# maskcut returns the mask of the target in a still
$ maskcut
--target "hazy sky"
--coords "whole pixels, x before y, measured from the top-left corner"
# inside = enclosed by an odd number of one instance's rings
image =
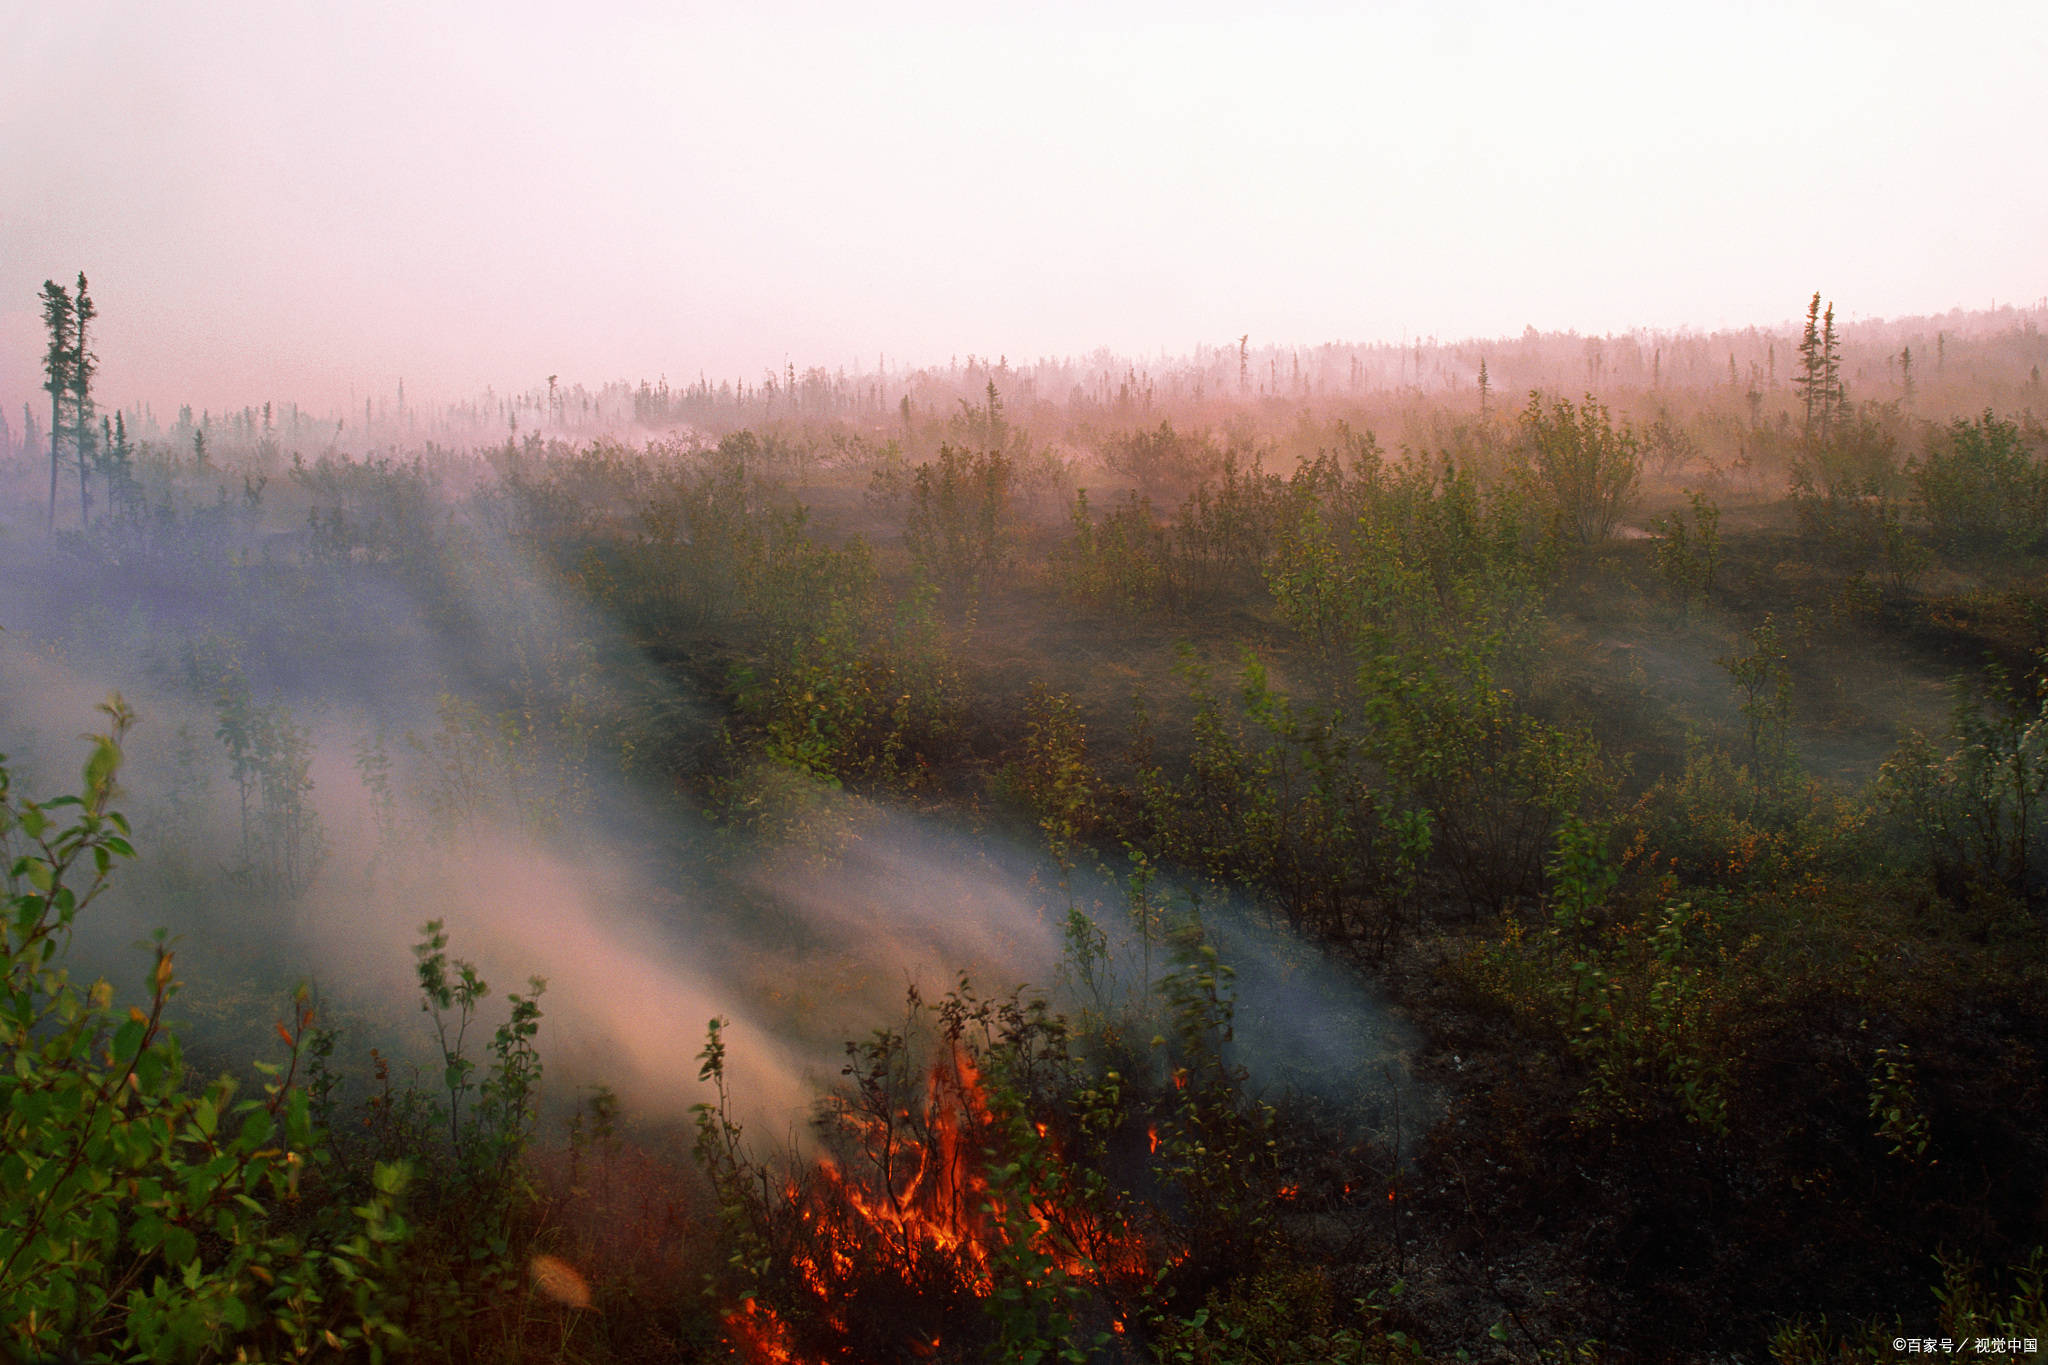
[[[767,366],[945,360],[951,355],[1186,351],[1201,342],[1367,340],[1789,319],[1818,287],[1852,317],[1934,311],[2048,295],[2048,4],[1543,4],[767,6],[523,4],[220,3],[0,0],[0,404],[40,399],[39,284],[86,270],[101,309],[102,397],[224,407],[276,397],[339,404],[355,391],[444,397],[566,379],[759,375]]]

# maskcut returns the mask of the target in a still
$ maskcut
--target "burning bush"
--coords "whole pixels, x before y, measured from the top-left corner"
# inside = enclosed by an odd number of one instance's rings
[[[1228,971],[1199,949],[1164,988],[1173,1023],[1153,1042],[1158,1064],[1092,1055],[1042,999],[979,999],[966,980],[935,1005],[910,991],[903,1025],[846,1045],[845,1086],[821,1105],[814,1124],[820,1152],[770,1167],[756,1159],[730,1114],[722,1021],[713,1020],[700,1071],[718,1098],[698,1108],[698,1157],[716,1188],[723,1231],[733,1250],[716,1285],[731,1343],[748,1361],[1081,1360],[1118,1356],[1117,1346],[1159,1323],[1176,1295],[1202,1293],[1256,1256],[1273,1200],[1271,1111],[1244,1098],[1241,1073],[1222,1062],[1217,1046],[1229,1028]]]

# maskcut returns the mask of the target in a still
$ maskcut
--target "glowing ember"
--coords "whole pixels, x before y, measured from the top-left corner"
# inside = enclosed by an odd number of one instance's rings
[[[529,1264],[529,1275],[537,1292],[545,1298],[572,1308],[587,1309],[592,1306],[591,1294],[583,1277],[565,1261],[553,1256],[542,1254],[532,1257]]]

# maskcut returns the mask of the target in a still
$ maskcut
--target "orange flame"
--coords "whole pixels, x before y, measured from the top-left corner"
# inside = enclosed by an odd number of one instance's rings
[[[773,1310],[750,1298],[737,1310],[726,1315],[724,1322],[731,1344],[748,1365],[807,1365],[790,1343],[788,1327]]]
[[[1077,1202],[1058,1197],[1064,1178],[1059,1142],[1047,1123],[1033,1122],[1042,1155],[1033,1189],[1021,1191],[993,1183],[987,1160],[1006,1143],[973,1057],[957,1043],[937,1058],[927,1075],[921,1112],[898,1107],[886,1116],[854,1111],[839,1115],[875,1162],[869,1179],[855,1179],[830,1160],[820,1160],[809,1176],[784,1188],[791,1207],[801,1213],[806,1236],[790,1258],[795,1278],[819,1300],[822,1320],[833,1323],[857,1275],[877,1269],[878,1259],[908,1279],[921,1263],[948,1262],[968,1292],[983,1296],[993,1293],[1000,1252],[1018,1238],[1069,1277],[1099,1284],[1111,1277],[1149,1283],[1152,1271],[1142,1239]],[[730,1316],[729,1325],[752,1365],[793,1359],[781,1323],[764,1308]]]

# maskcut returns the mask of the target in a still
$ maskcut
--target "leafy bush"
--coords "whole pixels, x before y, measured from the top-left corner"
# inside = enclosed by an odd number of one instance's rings
[[[1417,862],[1428,853],[1428,821],[1401,820],[1372,779],[1365,745],[1342,713],[1292,700],[1272,687],[1265,667],[1247,651],[1242,660],[1238,688],[1228,702],[1211,688],[1208,672],[1184,654],[1180,666],[1194,700],[1193,747],[1183,773],[1142,769],[1128,801],[1137,808],[1147,848],[1165,860],[1198,869],[1220,882],[1242,885],[1274,898],[1283,914],[1298,927],[1335,936],[1369,935],[1383,947],[1395,938]]]
[[[1129,492],[1097,523],[1085,488],[1076,490],[1070,514],[1071,537],[1060,553],[1062,587],[1068,597],[1097,606],[1136,609],[1159,602],[1169,581],[1169,541],[1148,497]]]
[[[2029,446],[2018,423],[1997,418],[1989,408],[1974,420],[1959,419],[1930,439],[1926,452],[1909,470],[1924,514],[1936,538],[1956,548],[1982,548],[1994,545],[2032,546],[2048,536],[2048,465]]]
[[[1651,529],[1659,538],[1653,552],[1653,564],[1659,577],[1674,596],[1687,605],[1707,598],[1712,592],[1720,563],[1719,508],[1701,492],[1688,490],[1691,518],[1681,511],[1653,520]]]
[[[110,808],[129,713],[117,698],[107,706],[111,731],[94,739],[80,795],[39,802],[16,796],[0,762],[0,857],[5,857],[4,1009],[0,1009],[0,1321],[0,1338],[10,1352],[38,1358],[63,1349],[79,1360],[198,1360],[241,1346],[266,1358],[300,1360],[344,1348],[378,1361],[407,1340],[398,1322],[398,1258],[413,1233],[395,1209],[409,1178],[404,1164],[379,1164],[361,1205],[304,1197],[324,1187],[331,1155],[296,1076],[309,1038],[310,1011],[278,1029],[289,1049],[286,1063],[266,1066],[262,1098],[239,1099],[229,1078],[192,1090],[164,1010],[176,991],[171,950],[159,940],[143,1006],[120,1008],[106,981],[80,990],[62,964],[76,918],[105,889],[116,861],[133,856],[126,822]]]
[[[961,687],[957,669],[946,649],[935,611],[935,588],[914,592],[887,615],[884,603],[842,599],[831,602],[811,631],[787,641],[758,667],[744,666],[734,672],[741,714],[759,730],[759,752],[770,762],[832,785],[855,780],[912,788],[926,780],[937,748],[949,741],[957,725]]]
[[[1830,1365],[1838,1361],[1883,1359],[1899,1354],[1901,1340],[1908,1340],[1924,1352],[1943,1350],[1982,1357],[1999,1355],[2036,1356],[2041,1340],[2048,1337],[2048,1250],[2039,1248],[2001,1274],[1990,1274],[1972,1260],[1939,1254],[1934,1258],[1940,1281],[1931,1296],[1937,1308],[1932,1323],[1895,1318],[1836,1329],[1824,1319],[1800,1319],[1781,1325],[1769,1341],[1774,1365]],[[1921,1345],[1931,1339],[1949,1346]]]
[[[1280,477],[1243,468],[1234,452],[1225,455],[1219,476],[1203,480],[1175,511],[1172,529],[1177,596],[1184,602],[1258,582],[1275,546],[1286,489]]]
[[[1557,399],[1546,408],[1540,394],[1533,392],[1521,417],[1525,476],[1563,537],[1584,544],[1607,539],[1635,500],[1642,462],[1641,441],[1625,423],[1617,430],[1606,407],[1589,395],[1581,405]]]
[[[1388,1324],[1406,1289],[1398,1280],[1385,1294],[1357,1300],[1352,1306],[1353,1323],[1340,1323],[1327,1271],[1282,1266],[1251,1270],[1187,1317],[1169,1316],[1161,1323],[1154,1351],[1163,1365],[1284,1365],[1312,1361],[1322,1365],[1385,1365],[1430,1359],[1419,1340]]]
[[[1178,498],[1214,475],[1222,465],[1221,457],[1207,439],[1175,431],[1170,421],[1163,421],[1156,430],[1138,430],[1110,439],[1102,450],[1101,459],[1106,469],[1129,480],[1141,494],[1160,496],[1169,500]]]
[[[1586,1071],[1580,1101],[1580,1117],[1598,1123],[1638,1122],[1668,1107],[1710,1130],[1722,1131],[1726,1123],[1725,1077],[1730,1062],[1713,1031],[1729,964],[1714,943],[1719,934],[1710,898],[1681,899],[1674,881],[1662,882],[1648,904],[1630,915],[1613,901],[1621,870],[1607,852],[1608,832],[1575,819],[1564,821],[1550,862],[1547,924],[1510,918],[1502,938],[1479,949],[1475,965],[1484,986],[1532,1022],[1561,1038]]]
[[[934,460],[916,467],[912,479],[910,504],[904,537],[914,562],[934,580],[956,593],[978,596],[1004,564],[1011,550],[1011,491],[1015,476],[1014,462],[1000,450],[970,451],[943,444]]]
[[[295,454],[288,476],[308,502],[306,542],[309,556],[316,562],[332,565],[365,562],[424,568],[431,564],[436,540],[438,482],[417,456],[409,464],[384,457],[359,460],[325,454],[310,464]]]
[[[2035,906],[2048,894],[2048,840],[2042,839],[2042,822],[2048,818],[2048,694],[2036,701],[2017,692],[2003,675],[1994,673],[1989,701],[1960,690],[1953,715],[1949,747],[1944,751],[1916,731],[1881,768],[1877,792],[1911,853],[1941,893],[1960,905],[1977,892],[1993,889]]]
[[[1611,781],[1598,744],[1588,732],[1530,715],[1510,689],[1499,686],[1484,654],[1474,646],[1447,660],[1389,656],[1366,663],[1359,684],[1367,697],[1370,748],[1398,793],[1399,806],[1429,812],[1429,842],[1439,863],[1474,908],[1495,909],[1536,889],[1542,858],[1560,822],[1601,794]]]

